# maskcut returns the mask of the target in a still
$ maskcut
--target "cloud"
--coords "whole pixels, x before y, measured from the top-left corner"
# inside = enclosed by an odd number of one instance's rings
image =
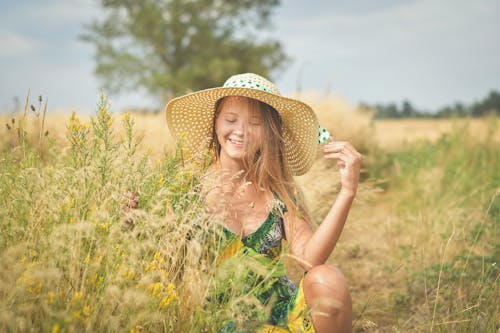
[[[37,49],[42,46],[42,43],[38,40],[20,34],[9,30],[0,28],[0,39],[2,42],[2,46],[0,49],[0,57],[11,57],[21,55],[29,54]]]
[[[310,43],[317,43],[319,36],[326,43],[334,41],[345,45],[371,47],[378,44],[383,45],[404,46],[418,42],[435,42],[436,46],[460,39],[464,43],[473,41],[472,35],[482,33],[493,35],[498,25],[497,16],[500,12],[500,6],[488,0],[472,2],[458,0],[454,2],[422,0],[380,8],[376,10],[355,12],[337,11],[333,7],[313,17],[307,16],[284,22],[283,29],[288,32],[293,31],[291,42],[300,39],[294,37],[299,36]],[[311,32],[315,33],[312,39]],[[323,44],[318,46],[328,46]]]
[[[69,24],[74,25],[89,21],[93,18],[95,18],[99,11],[99,7],[95,1],[89,0],[61,1],[54,0],[50,1],[45,1],[41,3],[37,3],[37,5],[28,7],[24,12],[26,16],[35,21],[42,22],[46,25],[53,26],[59,26],[63,24]]]
[[[500,41],[498,17],[500,13],[500,3],[490,0],[480,0],[473,2],[462,0],[421,0],[417,1],[386,1],[386,6],[372,7],[367,10],[356,10],[354,2],[344,2],[340,9],[337,2],[330,2],[312,15],[295,11],[280,22],[277,33],[296,62],[285,74],[282,82],[289,91],[299,78],[305,87],[313,87],[322,90],[331,84],[334,90],[353,100],[389,100],[409,98],[432,108],[459,98],[472,99],[499,85]]]

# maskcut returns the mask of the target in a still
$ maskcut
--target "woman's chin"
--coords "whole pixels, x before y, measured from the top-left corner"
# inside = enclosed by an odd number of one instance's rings
[[[230,152],[227,156],[233,160],[238,161],[243,161],[244,157],[244,153],[242,152]]]

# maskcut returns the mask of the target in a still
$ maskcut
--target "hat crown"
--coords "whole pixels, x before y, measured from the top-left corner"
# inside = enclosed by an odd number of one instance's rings
[[[254,89],[262,91],[273,94],[280,95],[279,91],[273,83],[261,76],[253,73],[246,73],[234,75],[227,79],[223,86],[225,88],[245,88]]]

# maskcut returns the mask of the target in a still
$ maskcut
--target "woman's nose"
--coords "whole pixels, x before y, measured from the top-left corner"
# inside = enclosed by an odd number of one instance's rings
[[[246,128],[246,126],[244,122],[240,121],[236,124],[235,130],[234,128],[234,133],[240,135],[244,135]]]

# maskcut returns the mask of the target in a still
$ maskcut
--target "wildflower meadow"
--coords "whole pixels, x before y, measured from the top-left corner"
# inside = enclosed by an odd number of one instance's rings
[[[221,247],[220,221],[216,221],[204,211],[200,179],[210,160],[209,154],[201,163],[173,145],[158,144],[154,153],[144,145],[145,138],[139,125],[141,114],[113,114],[105,97],[101,96],[94,114],[87,121],[74,112],[55,127],[42,97],[38,101],[38,107],[30,106],[29,95],[22,113],[2,117],[0,147],[0,330],[8,332],[220,332],[231,327],[243,332],[255,332],[266,317],[266,310],[253,295],[256,289],[265,287],[265,279],[250,288],[243,286],[248,270],[259,270],[258,265],[244,266],[241,260],[230,260],[223,265],[216,263]],[[497,332],[500,324],[498,278],[500,203],[500,157],[499,132],[496,117],[481,119],[481,137],[471,127],[472,120],[456,122],[449,131],[429,141],[423,138],[388,148],[376,138],[382,135],[367,111],[336,114],[327,99],[314,104],[321,122],[338,138],[350,140],[364,155],[361,185],[342,237],[329,261],[342,269],[349,282],[354,305],[354,331],[359,332]],[[308,200],[315,224],[319,223],[339,188],[335,165],[319,158],[312,170],[298,179]],[[292,259],[287,258],[289,273],[298,280],[302,273]]]

